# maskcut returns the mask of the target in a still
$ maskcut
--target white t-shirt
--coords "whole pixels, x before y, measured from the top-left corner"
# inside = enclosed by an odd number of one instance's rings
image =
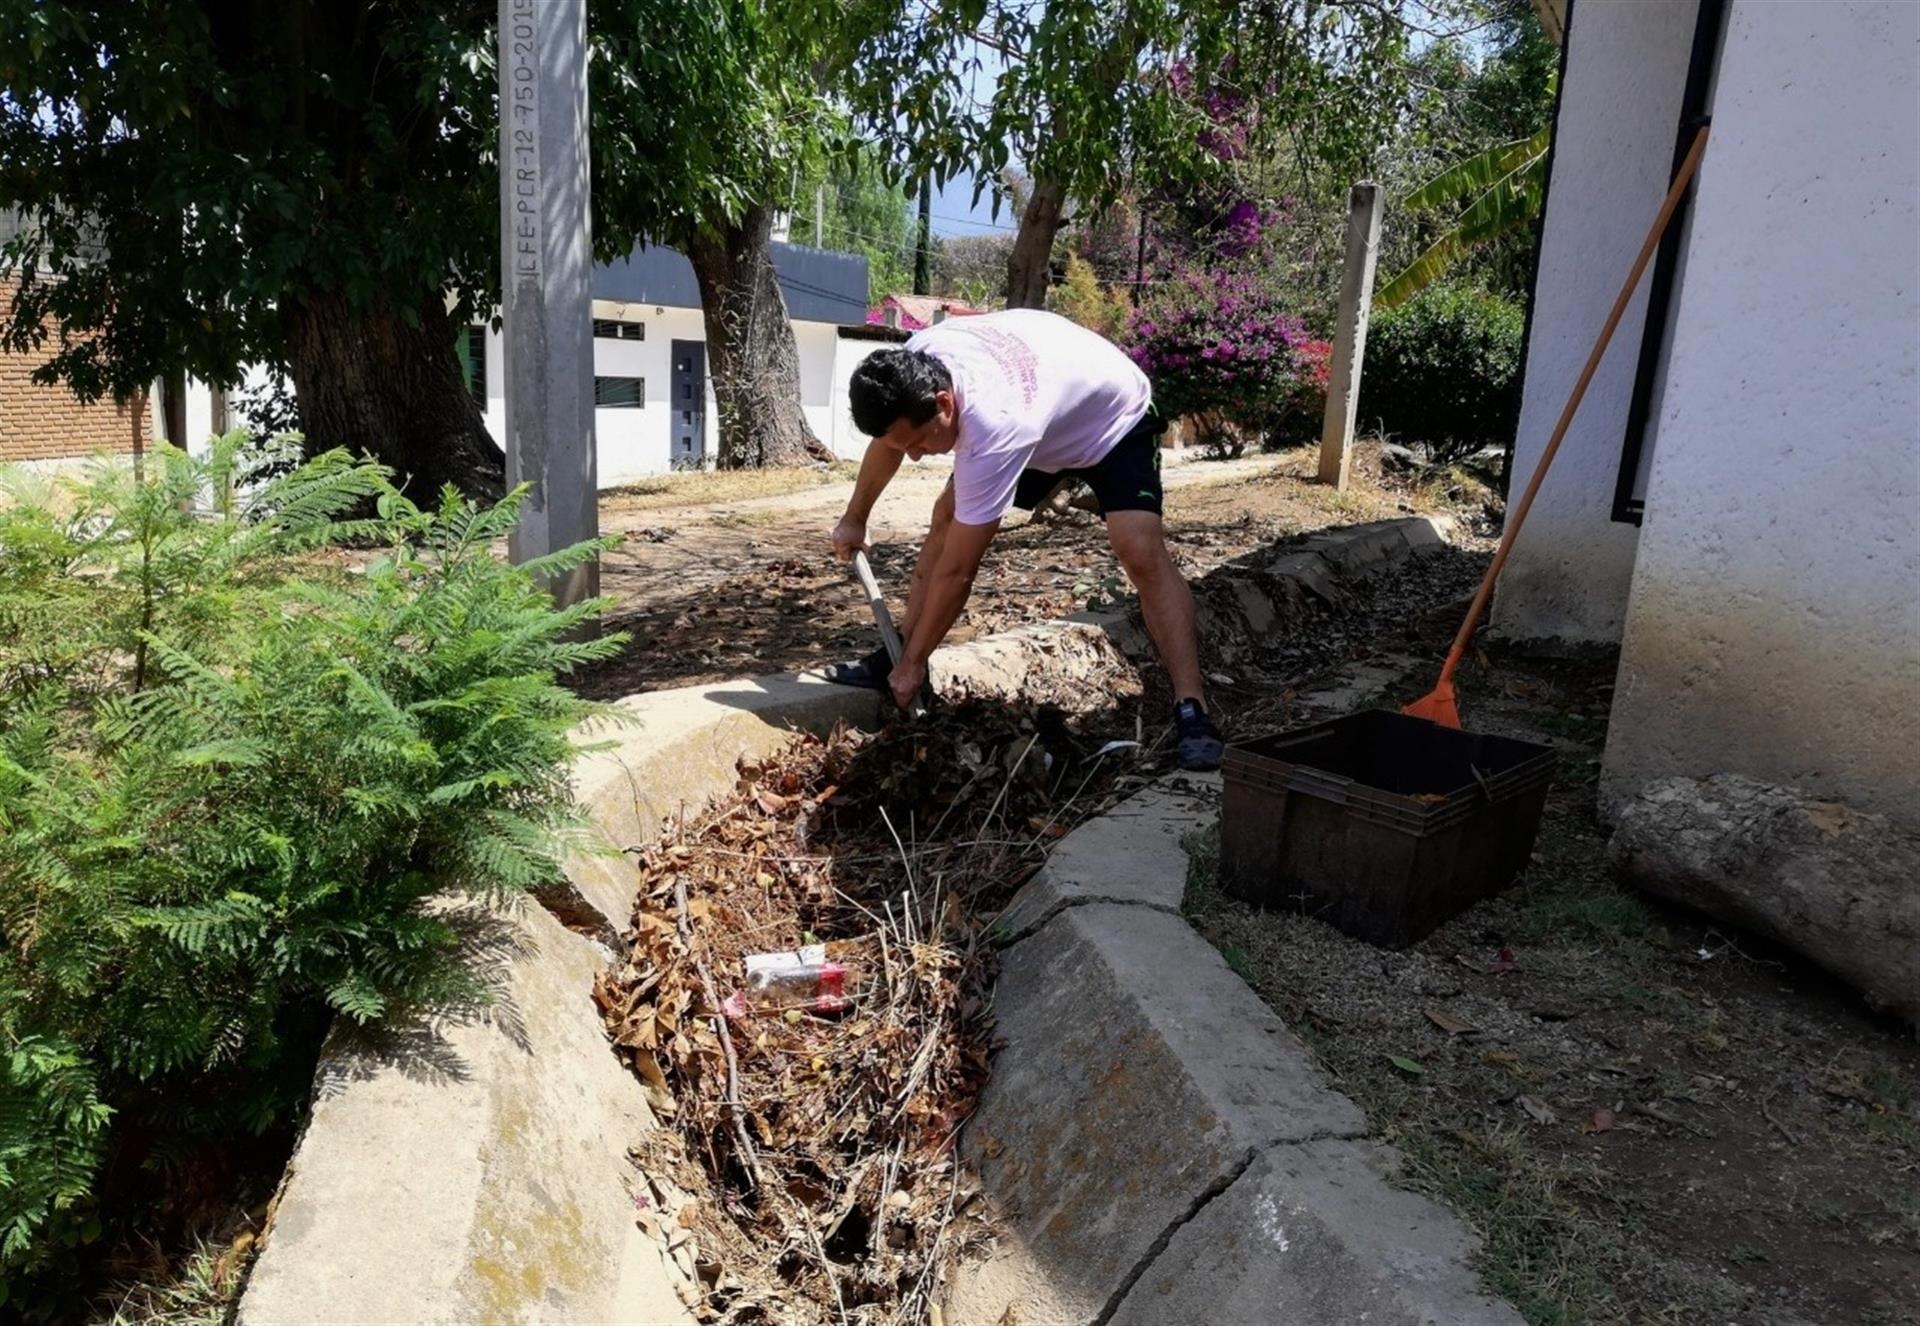
[[[989,524],[1003,517],[1011,505],[1019,476],[1024,469],[1054,472],[1093,466],[1141,421],[1151,405],[1149,380],[1123,352],[1101,336],[1061,316],[1040,310],[1015,309],[950,319],[913,335],[906,348],[930,353],[952,374],[958,413],[958,434],[953,455],[956,521],[970,525]]]

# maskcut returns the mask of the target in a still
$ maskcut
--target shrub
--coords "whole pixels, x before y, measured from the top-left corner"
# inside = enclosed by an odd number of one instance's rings
[[[516,520],[518,497],[479,510],[449,493],[430,511],[404,499],[377,468],[333,452],[233,499],[238,433],[199,462],[169,449],[149,458],[144,482],[111,463],[64,483],[14,476],[0,495],[0,1034],[0,1289],[100,1227],[96,1187],[103,1160],[126,1131],[177,1135],[262,1127],[299,1107],[317,1035],[331,1014],[369,1023],[397,1009],[485,999],[454,902],[500,904],[552,878],[571,829],[569,730],[591,711],[554,679],[620,643],[570,639],[601,603],[556,611],[534,576],[576,565],[598,549],[587,545],[523,568],[506,567],[492,548]],[[365,557],[357,569],[339,548],[351,540]],[[217,494],[212,513],[189,508]]]
[[[1301,320],[1286,310],[1281,294],[1252,263],[1224,257],[1208,267],[1166,282],[1147,297],[1129,329],[1126,348],[1153,382],[1156,402],[1168,417],[1195,417],[1203,433],[1235,433],[1243,438],[1268,436],[1324,401],[1324,344],[1310,339]]]
[[[1520,306],[1497,295],[1458,285],[1431,285],[1405,303],[1376,313],[1369,327],[1361,385],[1360,420],[1399,440],[1428,444],[1439,459],[1454,459],[1487,445],[1510,441],[1516,421],[1524,319]]]
[[[1124,335],[1131,310],[1127,297],[1118,289],[1101,286],[1093,266],[1074,253],[1067,257],[1066,280],[1048,291],[1048,302],[1052,310],[1084,327],[1112,340],[1118,340]]]

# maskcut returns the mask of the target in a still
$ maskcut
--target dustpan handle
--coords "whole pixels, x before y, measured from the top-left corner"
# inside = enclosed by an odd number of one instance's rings
[[[883,594],[872,571],[865,552],[857,549],[852,556],[852,566],[865,594],[892,663],[897,667],[903,654],[903,644],[892,619]]]
[[[1707,142],[1709,128],[1703,124],[1674,177],[1671,186],[1590,353],[1521,498],[1511,512],[1500,543],[1439,675],[1441,688],[1450,683],[1490,597],[1493,588],[1538,491],[1644,271],[1652,257],[1698,167]]]
[[[892,664],[898,667],[904,652],[903,643],[864,551],[856,550],[851,557],[852,566],[864,592]],[[921,696],[906,710],[911,718],[920,718],[926,711],[926,699],[932,692],[923,685]]]

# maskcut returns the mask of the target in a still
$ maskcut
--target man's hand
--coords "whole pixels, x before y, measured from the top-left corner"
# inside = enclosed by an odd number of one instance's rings
[[[844,516],[834,528],[830,536],[836,558],[843,563],[849,561],[855,552],[867,551],[870,547],[865,523]]]
[[[903,659],[889,674],[889,686],[896,705],[903,710],[909,709],[917,699],[927,680],[927,664],[916,663],[909,659]]]

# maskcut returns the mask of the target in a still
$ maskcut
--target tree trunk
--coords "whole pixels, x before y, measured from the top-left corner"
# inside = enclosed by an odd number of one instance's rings
[[[812,459],[831,459],[831,454],[815,437],[802,412],[797,346],[772,261],[770,242],[772,209],[756,204],[735,224],[700,231],[686,247],[700,290],[708,340],[708,356],[718,413],[718,467],[724,469],[796,466]]]
[[[175,370],[164,377],[162,385],[162,413],[163,435],[169,446],[184,450],[188,447],[186,417],[186,376],[184,371]]]
[[[1737,775],[1721,774],[1702,779],[1673,778],[1656,781],[1625,805],[1608,849],[1610,860],[1633,884],[1655,895],[1750,929],[1806,955],[1860,990],[1875,1007],[1920,1025],[1920,890],[1920,835],[1880,816]]]
[[[1055,180],[1040,177],[1033,181],[1032,190],[1023,208],[1007,268],[1006,303],[1009,308],[1044,308],[1050,282],[1050,261],[1054,241],[1061,227],[1066,198],[1063,187]]]
[[[462,376],[456,354],[456,328],[437,299],[427,301],[416,326],[385,310],[354,311],[342,295],[319,295],[283,305],[287,350],[309,453],[339,447],[368,455],[394,471],[395,480],[415,501],[432,502],[446,483],[475,498],[496,498],[502,490],[505,457],[490,435]]]

